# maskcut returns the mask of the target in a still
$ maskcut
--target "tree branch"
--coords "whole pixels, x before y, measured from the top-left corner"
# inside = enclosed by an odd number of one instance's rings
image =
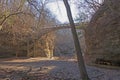
[[[18,12],[14,13],[12,13],[4,17],[4,18],[0,24],[1,25],[5,24],[4,23],[9,17],[20,14],[24,14],[31,15],[30,13]]]

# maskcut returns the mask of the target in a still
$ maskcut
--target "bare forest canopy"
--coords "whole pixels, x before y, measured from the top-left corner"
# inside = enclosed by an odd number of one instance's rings
[[[69,24],[67,22],[67,25],[61,23],[49,8],[48,6],[47,8],[47,4],[52,3],[50,2],[59,3],[57,2],[62,0],[0,0],[0,51],[1,55],[5,53],[11,53],[14,55],[18,56],[18,54],[26,56],[35,56],[34,52],[35,53],[37,53],[36,49],[44,50],[39,53],[44,53],[44,57],[48,52],[53,53],[53,51],[55,44],[56,29],[62,29],[62,27],[67,26],[64,28],[69,28]],[[91,17],[100,6],[102,2],[98,0],[86,0],[80,1],[82,0],[74,0],[76,1],[69,0],[70,4],[74,4],[76,6],[79,13],[76,16],[75,22],[77,22],[77,29],[87,26],[88,23]],[[58,27],[60,26],[61,28],[55,28],[53,27]],[[48,49],[51,48],[50,50],[45,50]],[[59,6],[58,4],[58,8],[59,10]],[[39,43],[39,45],[35,46]],[[46,28],[48,29],[45,29]]]
[[[50,11],[44,6],[48,3],[42,1],[40,2],[33,0],[0,0],[0,28],[1,26],[0,35],[0,44],[2,48],[1,49],[13,50],[14,52],[20,51],[25,52],[23,49],[26,49],[23,47],[22,51],[21,48],[19,51],[18,49],[22,47],[20,46],[23,46],[27,45],[27,42],[34,42],[34,38],[35,39],[41,36],[41,28],[48,26],[50,27],[52,25],[56,25],[56,21],[57,21]],[[6,50],[4,50],[0,52],[2,53]],[[9,50],[8,52],[10,52]]]

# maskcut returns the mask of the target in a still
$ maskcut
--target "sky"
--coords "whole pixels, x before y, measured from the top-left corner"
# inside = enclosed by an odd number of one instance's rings
[[[53,13],[56,17],[61,23],[65,23],[69,22],[68,19],[65,6],[64,5],[63,1],[58,1],[56,2],[52,2],[48,4],[47,3],[47,7],[51,10],[50,11],[54,12]],[[71,9],[73,18],[75,18],[77,15],[77,10],[75,5],[74,4],[70,4]]]

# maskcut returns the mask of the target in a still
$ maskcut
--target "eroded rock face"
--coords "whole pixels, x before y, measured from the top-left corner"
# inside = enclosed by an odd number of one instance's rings
[[[101,7],[99,9],[94,15],[89,25],[86,29],[85,32],[85,36],[87,49],[86,53],[87,59],[89,59],[90,62],[96,62],[94,61],[98,58],[99,59],[109,60],[118,61],[120,62],[120,0],[105,0],[105,1]]]

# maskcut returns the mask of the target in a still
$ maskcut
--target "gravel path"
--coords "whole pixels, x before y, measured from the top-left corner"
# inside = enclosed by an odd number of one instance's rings
[[[15,77],[15,74],[17,74],[16,76],[21,76],[20,74],[20,70],[22,75],[22,76],[30,74],[37,74],[39,78],[40,79],[32,79],[28,78],[23,80],[79,80],[80,80],[79,71],[77,64],[77,62],[73,59],[64,59],[60,60],[52,59],[51,60],[46,58],[32,58],[28,59],[21,59],[5,60],[1,60],[0,63],[0,80],[8,80],[4,77],[3,76],[4,74],[7,76],[9,72],[10,74],[10,76],[13,71],[12,70],[16,71],[19,73],[16,73],[13,74],[14,76]],[[99,68],[90,66],[86,66],[88,74],[91,79],[92,80],[120,80],[120,70],[114,69],[114,70]],[[7,70],[9,71],[6,73],[6,74],[4,73],[3,75],[3,73],[2,69]],[[21,80],[23,79],[18,78],[10,79],[11,80]],[[24,72],[26,71],[30,69],[28,68],[32,68],[32,70],[27,73]],[[10,71],[8,70],[11,70],[12,71]],[[24,74],[22,73],[26,73]],[[39,76],[38,74],[39,72]]]

